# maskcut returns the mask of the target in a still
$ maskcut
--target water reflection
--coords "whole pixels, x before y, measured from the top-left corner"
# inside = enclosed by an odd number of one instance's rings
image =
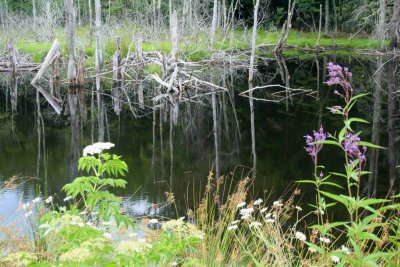
[[[17,86],[10,80],[6,90],[1,90],[0,131],[0,178],[4,179],[17,173],[43,178],[39,183],[48,194],[60,193],[61,186],[77,176],[77,161],[84,146],[92,142],[109,140],[117,144],[112,152],[123,156],[129,165],[128,187],[117,193],[124,196],[124,207],[135,215],[151,212],[167,214],[173,211],[169,207],[155,208],[154,203],[165,201],[164,192],[171,190],[175,193],[178,206],[185,207],[185,201],[191,201],[199,196],[199,190],[205,183],[208,172],[212,169],[216,178],[237,169],[235,179],[247,175],[250,168],[254,182],[254,194],[260,194],[262,189],[275,190],[278,196],[292,181],[310,177],[311,165],[303,147],[303,136],[323,123],[326,129],[341,128],[342,122],[330,116],[325,107],[337,104],[337,100],[322,82],[326,76],[325,65],[331,57],[312,56],[305,60],[281,58],[267,61],[258,67],[258,76],[253,85],[247,83],[247,71],[227,64],[204,71],[204,80],[209,80],[227,89],[203,94],[185,91],[180,94],[167,95],[151,100],[160,90],[148,82],[143,83],[143,101],[139,99],[138,83],[127,81],[111,85],[111,97],[95,90],[85,99],[81,88],[71,89],[67,94],[64,109],[69,109],[69,114],[55,115],[62,110],[55,83],[49,94],[47,88],[22,87],[21,79],[16,79]],[[398,81],[394,70],[398,63],[380,68],[389,76],[375,74],[375,81],[365,69],[379,69],[385,60],[376,62],[371,59],[354,61],[349,58],[338,58],[337,63],[350,66],[353,72],[355,88],[365,91],[373,90],[373,99],[359,103],[357,107],[358,113],[372,122],[372,134],[364,138],[388,147],[387,151],[376,152],[372,149],[369,162],[371,170],[375,170],[375,177],[382,177],[387,173],[388,179],[371,177],[369,182],[365,181],[366,190],[370,188],[369,194],[396,183],[398,175],[398,125],[399,113],[397,93]],[[323,159],[330,171],[342,171],[343,166],[336,160],[338,155],[328,150]],[[279,83],[284,89],[269,88],[249,92],[249,98],[237,96],[239,92],[259,86]],[[311,98],[293,91],[289,88],[316,88],[317,98]],[[256,99],[276,99],[279,92],[283,96],[280,103],[260,101]],[[357,129],[368,135],[370,126],[364,125]],[[26,95],[26,107],[21,107],[21,98]],[[27,187],[19,192],[29,192],[34,195]],[[8,106],[11,106],[12,116],[8,114]],[[388,124],[388,136],[384,129]],[[16,145],[15,139],[19,140],[20,146]],[[387,94],[384,85],[388,82]],[[88,83],[84,90],[91,89]],[[86,111],[89,116],[85,121]]]

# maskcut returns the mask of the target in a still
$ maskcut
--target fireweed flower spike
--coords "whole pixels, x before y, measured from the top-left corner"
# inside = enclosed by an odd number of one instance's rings
[[[315,159],[317,155],[321,150],[323,146],[322,144],[316,144],[314,143],[326,140],[327,137],[322,126],[322,124],[318,132],[314,131],[313,134],[313,136],[307,135],[303,137],[305,137],[307,146],[305,148],[306,152],[315,160]]]
[[[367,151],[367,147],[363,146],[361,149],[359,145],[360,139],[357,135],[350,133],[348,133],[345,137],[343,144],[346,152],[352,160],[353,158],[353,160],[358,158],[360,163],[364,163],[366,160],[365,152]]]

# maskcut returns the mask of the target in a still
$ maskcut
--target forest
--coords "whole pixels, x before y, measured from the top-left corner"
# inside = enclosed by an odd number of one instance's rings
[[[0,266],[400,266],[400,0],[38,0],[0,0]]]

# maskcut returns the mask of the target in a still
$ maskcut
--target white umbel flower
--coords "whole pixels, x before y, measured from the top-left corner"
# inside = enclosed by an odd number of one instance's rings
[[[34,203],[35,203],[35,204],[40,202],[41,200],[41,198],[39,197],[37,197],[31,201]]]
[[[306,235],[304,233],[297,231],[295,234],[296,239],[300,240],[301,241],[306,241]]]
[[[330,239],[325,237],[321,237],[319,240],[324,243],[329,244],[331,243],[331,240]]]
[[[273,204],[274,207],[279,207],[283,206],[283,205],[279,199],[278,201],[274,201]]]
[[[340,262],[340,258],[337,256],[333,255],[330,257],[333,263],[339,263]]]
[[[53,197],[51,196],[50,196],[44,201],[48,204],[53,202]]]
[[[240,212],[241,215],[251,214],[254,210],[254,208],[244,208],[246,209],[241,209]]]
[[[253,223],[252,221],[249,225],[250,228],[254,227],[258,227],[262,226],[262,223],[255,221]]]
[[[115,146],[113,143],[107,142],[98,142],[91,145],[86,146],[83,151],[83,156],[98,154],[102,152],[103,150],[107,150]]]
[[[347,255],[351,255],[349,254],[351,253],[349,248],[348,248],[344,245],[342,245],[341,248],[341,250],[347,254]]]
[[[232,231],[238,229],[238,226],[236,225],[232,225],[227,228],[228,231]]]
[[[263,213],[267,211],[268,209],[269,208],[265,207],[261,209],[260,212],[261,213]]]
[[[259,205],[264,201],[260,198],[258,199],[254,202],[254,205]]]
[[[246,202],[241,202],[237,204],[237,208],[241,208],[245,206],[246,204]]]
[[[150,219],[148,223],[151,224],[155,224],[159,222],[157,219]]]

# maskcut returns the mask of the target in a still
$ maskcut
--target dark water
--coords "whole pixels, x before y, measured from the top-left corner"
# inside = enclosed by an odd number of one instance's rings
[[[209,67],[201,70],[201,77],[229,89],[215,94],[204,94],[188,99],[190,94],[169,99],[163,99],[155,104],[150,100],[155,94],[155,86],[148,82],[144,85],[145,108],[141,109],[138,103],[137,85],[127,85],[132,109],[125,100],[120,116],[115,115],[111,101],[109,85],[105,84],[104,111],[106,115],[104,131],[105,141],[115,142],[115,147],[111,152],[122,156],[129,166],[127,189],[115,192],[124,197],[124,206],[131,215],[155,213],[167,216],[174,216],[174,208],[169,206],[154,208],[152,204],[166,202],[165,191],[174,191],[178,207],[183,212],[187,206],[192,208],[194,199],[198,198],[211,170],[222,175],[230,174],[236,179],[247,176],[255,179],[250,193],[255,196],[271,195],[271,201],[278,199],[295,180],[311,178],[312,162],[304,150],[304,135],[321,126],[332,133],[342,125],[339,117],[332,116],[325,107],[340,104],[332,89],[322,83],[326,78],[325,64],[330,60],[349,67],[354,74],[354,86],[358,93],[367,92],[371,95],[356,104],[356,113],[373,123],[375,115],[375,136],[372,129],[374,124],[362,125],[363,139],[370,141],[373,136],[378,143],[390,149],[379,152],[378,164],[371,167],[378,173],[378,192],[384,194],[387,190],[391,175],[398,177],[398,169],[393,168],[398,165],[399,116],[398,97],[390,97],[388,89],[389,66],[379,64],[387,61],[369,57],[340,56],[328,55],[323,57],[287,58],[282,66],[273,59],[259,63],[255,85],[281,84],[291,88],[301,88],[305,91],[284,92],[282,88],[274,87],[254,91],[253,97],[265,100],[252,100],[237,94],[248,89],[246,70],[228,65]],[[20,75],[17,81],[17,98],[10,77],[3,75],[0,96],[0,182],[14,175],[21,177],[22,184],[13,189],[2,187],[0,195],[0,214],[8,223],[18,217],[18,204],[33,199],[37,194],[52,195],[56,194],[60,201],[65,197],[60,188],[77,175],[77,159],[85,146],[97,141],[98,135],[98,125],[96,117],[97,99],[91,96],[91,85],[86,88],[86,99],[88,115],[87,121],[69,116],[66,91],[62,96],[65,111],[58,116],[40,93],[28,85],[32,76]],[[330,171],[342,171],[341,156],[334,149],[326,148],[322,156],[322,162]],[[304,194],[299,202],[305,204],[313,200],[311,188],[302,186]],[[388,119],[394,120],[390,139],[388,132]],[[367,176],[363,182],[363,194],[367,194]],[[70,125],[75,119],[79,122],[76,127]],[[214,120],[218,130],[214,135]],[[216,153],[218,158],[216,167]]]

